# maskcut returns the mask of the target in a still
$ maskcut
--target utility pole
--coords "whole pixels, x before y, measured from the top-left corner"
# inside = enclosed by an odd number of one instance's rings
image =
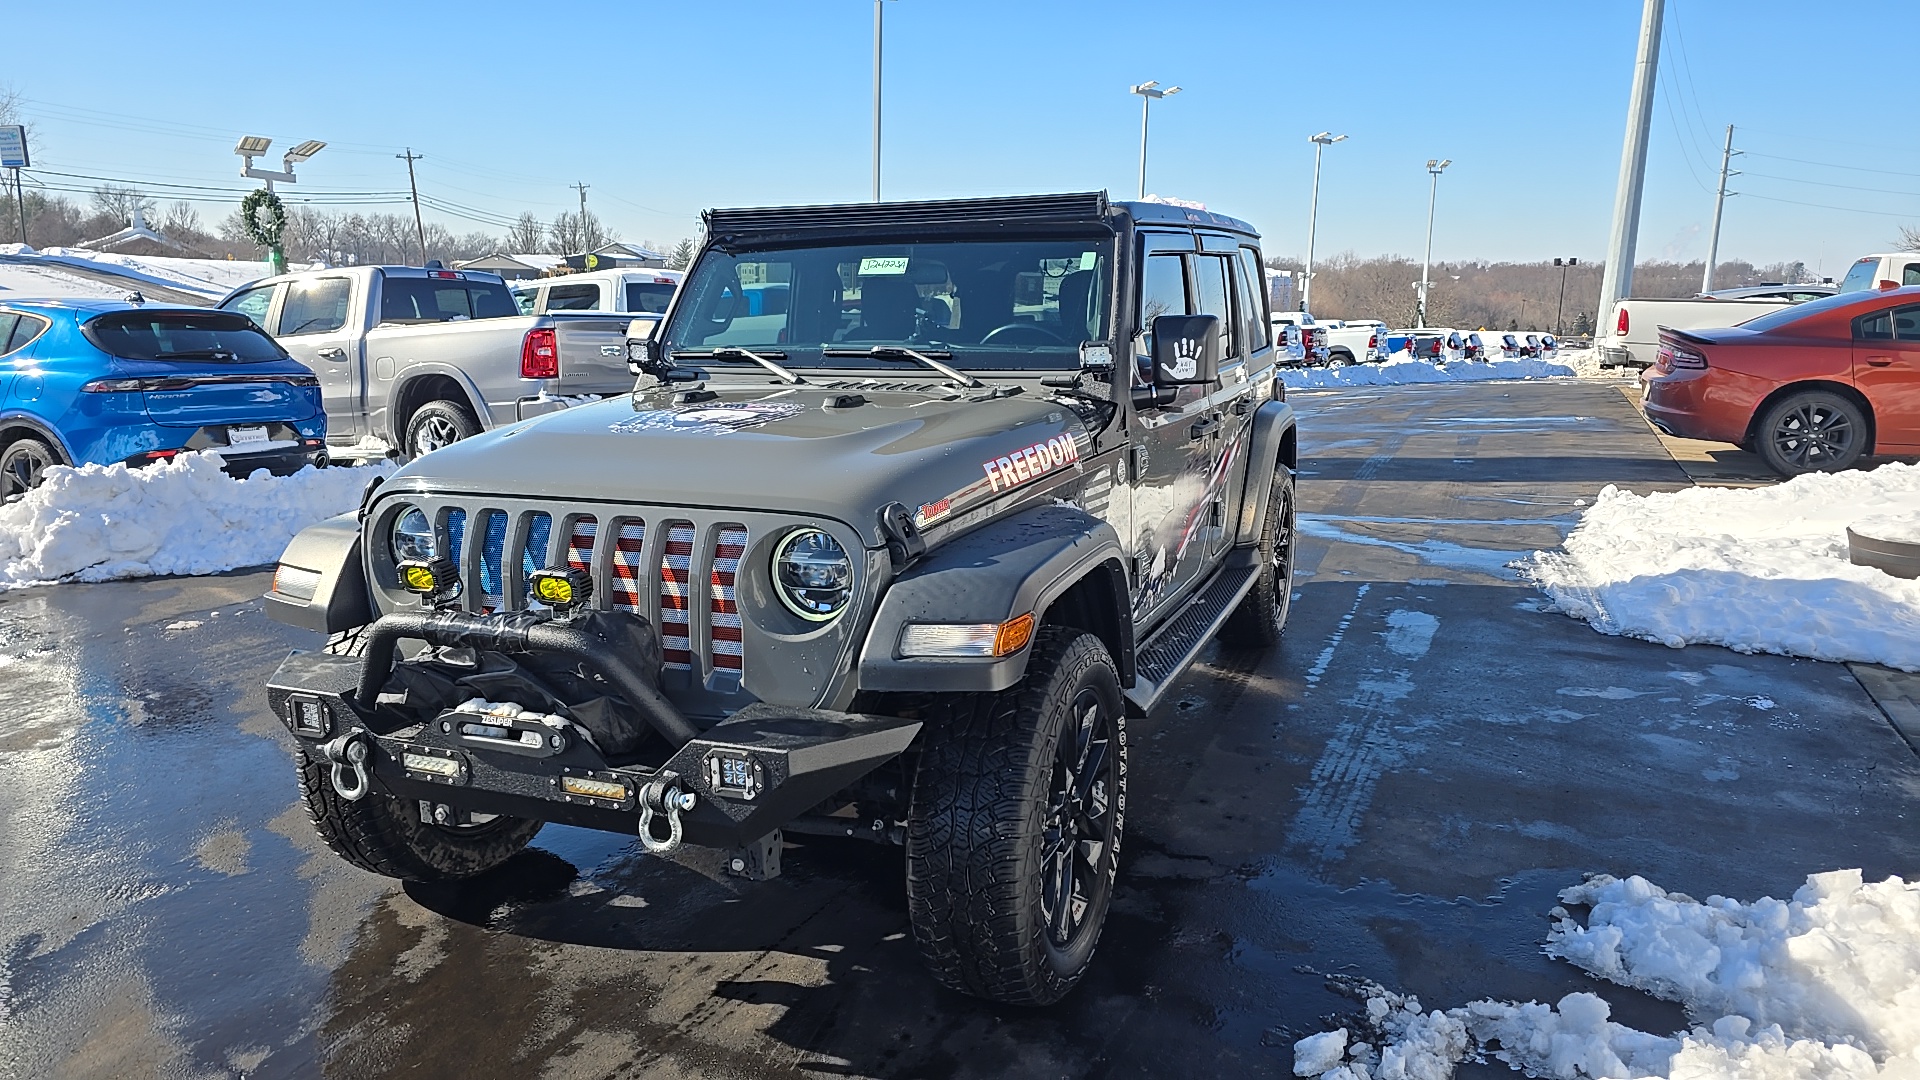
[[[1437,181],[1440,175],[1451,163],[1450,159],[1428,159],[1427,168],[1431,176],[1430,197],[1425,254],[1423,258],[1421,279],[1419,283],[1416,316],[1416,328],[1425,328],[1429,285],[1429,266],[1431,259],[1431,252],[1435,205],[1437,197]]]
[[[570,185],[578,191],[580,207],[580,212],[584,221],[587,210],[587,200],[586,191],[591,187],[583,182],[578,182],[574,185]]]
[[[1616,302],[1630,295],[1641,206],[1665,0],[1645,0],[1616,198],[1598,308],[1600,318],[1605,320]]]
[[[881,165],[883,8],[883,0],[874,0],[872,99],[872,126],[871,201],[881,202]]]
[[[1309,137],[1315,146],[1315,163],[1310,206],[1309,231],[1300,311],[1310,312],[1309,302],[1311,282],[1313,274],[1313,259],[1317,218],[1317,204],[1322,152],[1327,145],[1347,139],[1347,135],[1334,136],[1327,130]]]
[[[1723,160],[1716,200],[1701,292],[1706,293],[1712,291],[1712,278],[1715,267],[1725,199],[1731,194],[1726,188],[1731,176],[1738,175],[1737,171],[1730,171],[1730,158],[1737,152],[1732,149],[1734,125],[1728,125],[1725,145],[1723,149]]]
[[[421,256],[421,263],[424,267],[428,260],[414,166],[415,161],[423,159],[423,155],[415,155],[408,146],[405,153],[395,157],[406,160],[409,172],[409,182],[416,222],[416,230]]]

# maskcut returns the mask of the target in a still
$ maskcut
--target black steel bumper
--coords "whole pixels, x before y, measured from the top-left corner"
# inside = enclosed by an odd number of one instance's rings
[[[919,720],[755,704],[704,730],[681,717],[697,733],[660,766],[612,765],[576,731],[449,710],[397,727],[376,728],[376,714],[359,706],[360,686],[369,671],[360,658],[294,651],[269,682],[269,702],[304,752],[316,761],[328,761],[327,744],[357,734],[371,749],[366,764],[373,788],[393,796],[449,805],[459,810],[537,819],[630,834],[638,831],[644,793],[658,780],[695,795],[694,806],[679,815],[686,843],[723,848],[740,848],[767,835],[905,750],[921,728]]]

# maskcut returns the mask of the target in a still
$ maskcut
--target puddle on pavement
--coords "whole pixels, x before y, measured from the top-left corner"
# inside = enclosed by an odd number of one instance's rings
[[[1306,535],[1330,541],[1392,549],[1410,555],[1425,564],[1464,570],[1503,580],[1518,580],[1521,575],[1508,564],[1527,558],[1535,549],[1496,549],[1471,547],[1431,538],[1415,542],[1399,541],[1353,532],[1340,528],[1331,520],[1303,514],[1298,519],[1299,530]]]

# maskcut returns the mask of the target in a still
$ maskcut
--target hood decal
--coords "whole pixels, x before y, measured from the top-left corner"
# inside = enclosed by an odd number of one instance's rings
[[[796,402],[748,401],[744,402],[706,402],[677,405],[670,408],[639,411],[610,425],[608,430],[617,434],[633,434],[643,432],[670,432],[721,435],[758,426],[805,412],[806,406]]]
[[[1010,454],[983,462],[982,466],[992,491],[996,493],[1040,477],[1055,470],[1077,462],[1080,457],[1078,443],[1072,434],[1062,434],[1014,451]]]

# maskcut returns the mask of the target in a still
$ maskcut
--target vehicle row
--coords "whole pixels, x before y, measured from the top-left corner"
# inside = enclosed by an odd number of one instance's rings
[[[1383,359],[1421,359],[1436,363],[1551,358],[1558,355],[1559,343],[1553,334],[1458,330],[1450,328],[1411,328],[1388,331],[1384,337]]]

